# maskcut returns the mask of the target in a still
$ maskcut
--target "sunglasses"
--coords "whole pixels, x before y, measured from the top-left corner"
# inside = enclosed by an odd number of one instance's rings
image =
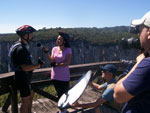
[[[100,72],[105,73],[109,72],[110,71],[103,70]]]
[[[130,26],[129,31],[129,32],[133,34],[137,34],[141,32],[144,27],[149,28],[148,26],[144,25],[140,25],[138,26]]]

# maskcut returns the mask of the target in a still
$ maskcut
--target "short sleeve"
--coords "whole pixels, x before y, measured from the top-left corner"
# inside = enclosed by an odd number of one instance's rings
[[[107,82],[106,82],[100,86],[105,89],[106,87],[107,89]]]
[[[70,48],[67,49],[68,54],[72,54],[72,49]]]
[[[51,53],[52,54],[54,54],[57,49],[57,47],[53,47]]]
[[[101,97],[103,97],[101,98],[107,101],[109,101],[113,100],[113,96],[114,90],[111,88],[107,88],[103,93]]]
[[[129,93],[134,96],[146,90],[150,90],[150,75],[149,77],[150,73],[150,58],[144,58],[146,59],[142,60],[140,64],[138,64],[138,65],[132,73],[123,81],[123,85],[124,87],[127,91]]]
[[[17,48],[16,61],[18,65],[27,64],[28,60],[28,56],[29,58],[27,51],[25,50],[21,47],[20,47],[18,48]]]

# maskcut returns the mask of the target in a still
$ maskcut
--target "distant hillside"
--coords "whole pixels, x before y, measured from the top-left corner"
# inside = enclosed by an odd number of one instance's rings
[[[126,26],[119,26],[121,27],[101,28],[69,28],[63,29],[65,28],[46,29],[42,29],[38,31],[34,34],[33,43],[31,41],[30,46],[30,50],[33,57],[32,58],[34,64],[37,64],[37,58],[40,56],[42,60],[46,62],[43,68],[51,66],[46,56],[42,50],[37,47],[37,43],[41,43],[44,47],[48,47],[50,54],[52,49],[56,44],[56,38],[58,35],[58,31],[61,31],[69,33],[71,38],[70,40],[70,44],[72,49],[72,56],[71,65],[80,64],[91,63],[95,62],[108,61],[134,60],[138,54],[138,51],[135,49],[124,48],[122,44],[118,43],[121,39],[122,38],[127,38],[132,37],[134,36],[129,33],[128,32],[128,27]],[[16,34],[1,34],[0,37],[0,73],[4,73],[8,72],[8,53],[10,46],[11,48],[12,43],[18,39]]]
[[[126,37],[130,37],[134,36],[129,33],[128,32],[129,27],[127,26],[116,26],[118,27],[114,27],[96,28],[97,27],[89,28],[55,28],[45,29],[45,28],[38,30],[35,34],[34,32],[34,37],[36,37],[32,40],[36,41],[43,40],[55,40],[57,36],[59,31],[68,32],[66,33],[70,34],[71,39],[69,39],[75,41],[77,40],[86,41],[90,43],[91,44],[102,45],[104,44],[117,43],[115,42],[121,40],[121,38]],[[0,42],[4,41],[8,42],[12,42],[17,40],[18,38],[19,37],[15,34],[0,34]],[[134,37],[136,37],[135,35]]]

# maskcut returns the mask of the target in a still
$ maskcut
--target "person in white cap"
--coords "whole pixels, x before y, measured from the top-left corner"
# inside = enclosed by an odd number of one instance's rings
[[[122,103],[126,102],[122,110],[122,113],[150,113],[150,72],[150,56],[149,58],[150,50],[150,12],[147,12],[141,19],[137,19],[132,21],[130,27],[130,31],[131,33],[138,34],[140,41],[141,47],[144,48],[145,52],[141,54],[136,58],[137,62],[136,63],[128,74],[120,80],[117,83],[114,89],[114,98],[117,102]]]

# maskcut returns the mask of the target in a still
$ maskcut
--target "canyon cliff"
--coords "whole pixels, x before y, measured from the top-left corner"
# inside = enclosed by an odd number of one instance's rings
[[[93,45],[87,42],[77,40],[79,41],[71,41],[70,43],[72,50],[72,54],[73,52],[71,63],[70,65],[81,64],[96,62],[107,61],[112,61],[131,60],[135,60],[135,59],[138,54],[138,50],[136,49],[124,49],[122,46],[122,45],[116,43],[116,44],[98,45]],[[37,62],[38,57],[42,57],[40,58],[45,61],[46,64],[42,68],[51,66],[44,52],[36,46],[38,42],[39,43],[40,43],[44,46],[49,48],[49,52],[51,53],[51,49],[56,45],[55,41],[51,41],[38,41],[30,43],[30,47],[33,60],[34,64],[38,63]],[[0,42],[0,73],[4,73],[8,72],[8,52],[10,47],[13,43],[2,41],[4,42]]]

